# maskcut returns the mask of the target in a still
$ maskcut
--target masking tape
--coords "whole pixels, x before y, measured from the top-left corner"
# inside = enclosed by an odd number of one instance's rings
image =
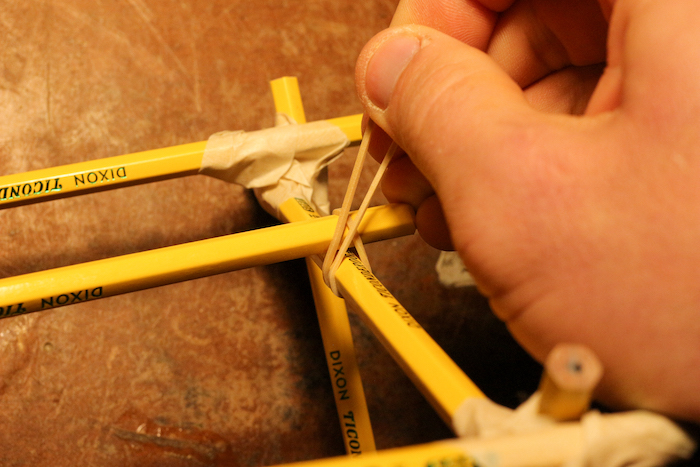
[[[323,168],[336,159],[349,144],[348,137],[336,126],[324,121],[320,121],[304,124],[288,124],[254,132],[234,131],[219,132],[209,138],[203,156],[200,173],[256,190],[256,194],[262,205],[269,213],[279,218],[278,206],[288,199],[298,196],[310,200],[322,214],[328,214],[327,200],[321,199],[314,192]]]

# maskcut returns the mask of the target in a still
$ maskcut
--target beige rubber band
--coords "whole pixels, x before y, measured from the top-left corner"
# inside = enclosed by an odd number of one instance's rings
[[[379,184],[388,165],[398,149],[396,142],[392,144],[383,159],[375,175],[355,217],[349,219],[351,204],[355,194],[368,149],[374,124],[370,121],[362,140],[339,215],[338,221],[335,232],[324,259],[322,268],[324,280],[335,295],[340,296],[335,279],[335,275],[352,241],[363,263],[371,271],[364,247],[357,233],[357,229],[368,207],[371,199]],[[347,234],[343,237],[347,227]]]

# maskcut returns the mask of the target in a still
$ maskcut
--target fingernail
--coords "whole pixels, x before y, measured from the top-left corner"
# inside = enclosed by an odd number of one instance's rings
[[[367,96],[376,106],[382,109],[386,109],[388,105],[395,86],[400,76],[420,48],[420,40],[413,36],[400,35],[383,42],[374,53],[368,64],[365,81]]]

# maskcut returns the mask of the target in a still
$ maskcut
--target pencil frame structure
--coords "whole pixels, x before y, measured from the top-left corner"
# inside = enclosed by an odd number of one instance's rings
[[[365,454],[376,451],[375,441],[353,341],[351,328],[345,301],[337,296],[326,286],[321,269],[310,257],[305,259],[321,332],[325,356],[342,434],[347,454],[352,455]],[[293,222],[320,217],[305,199],[289,199],[280,208],[281,213],[289,220]]]
[[[341,288],[341,295],[352,304],[355,310],[431,404],[448,426],[454,429],[453,417],[460,405],[468,398],[486,398],[481,391],[434,341],[420,325],[372,273],[369,268],[355,254],[347,253],[335,277]],[[278,112],[287,113],[299,123],[305,122],[302,102],[296,78],[286,77],[270,82]],[[290,200],[282,205],[281,210],[297,216],[314,211],[307,203],[305,209],[299,207],[304,200]],[[331,292],[322,279],[313,277],[313,271],[321,268],[308,265],[315,294]],[[333,305],[339,308],[334,312],[346,314],[344,306],[340,309],[341,304]],[[350,335],[337,338],[352,341]],[[339,332],[350,333],[349,327]],[[331,293],[331,298],[338,298]]]
[[[448,426],[454,430],[453,418],[461,404],[466,400],[472,398],[487,398],[484,394],[452,360],[379,280],[367,268],[355,254],[348,252],[336,273],[336,280],[342,295],[379,340]]]
[[[58,307],[213,275],[245,268],[296,259],[323,253],[328,246],[332,237],[337,217],[328,217],[276,226],[127,255],[0,279],[0,318]],[[370,242],[413,233],[414,229],[412,208],[402,205],[390,205],[376,208],[363,227],[363,240]]]
[[[199,174],[207,141],[203,141],[170,147],[43,169],[17,174],[0,176],[0,210],[46,201],[147,183]],[[361,115],[354,115],[325,120],[341,129],[351,142],[359,140],[361,136]]]
[[[336,362],[356,367],[353,351],[351,360],[339,360],[352,352],[352,341],[345,339],[350,332],[347,314],[338,317],[341,300],[336,298],[323,283],[320,268],[307,257],[326,253],[338,216],[318,217],[305,200],[292,199],[288,208],[282,210],[289,220],[289,224],[50,270],[0,280],[0,318],[44,310],[251,267],[306,257],[315,300],[325,308],[326,328],[340,336],[344,351],[326,349],[329,371]],[[335,275],[342,294],[431,404],[448,426],[453,427],[452,416],[465,399],[486,397],[355,255],[349,252]],[[0,177],[0,209],[155,181],[199,174],[206,141],[161,149]],[[401,204],[370,208],[360,225],[359,232],[365,243],[412,234],[415,229],[412,209]],[[361,432],[365,434],[360,443],[363,451],[374,451],[375,447],[365,403],[365,409],[350,411],[353,435],[343,429],[346,445],[353,454],[351,441]],[[471,458],[448,443],[429,447],[431,458],[438,454],[458,466],[468,466]],[[361,139],[361,115],[325,120],[341,128],[352,142]],[[285,105],[298,123],[305,123],[301,101],[292,99]],[[353,391],[364,398],[358,374]],[[290,93],[289,82],[282,82],[286,88],[279,92]],[[345,412],[338,410],[342,430]]]
[[[347,455],[359,455],[377,451],[368,407],[355,350],[347,309],[344,300],[336,296],[325,284],[322,271],[312,259],[307,257],[305,260],[318,320],[338,417]],[[304,123],[306,119],[297,79],[293,77],[284,77],[271,81],[270,85],[277,112],[289,115],[298,123]],[[292,222],[307,220],[320,217],[308,200],[300,198],[292,198],[281,204],[278,210],[285,221]]]
[[[0,209],[14,207],[46,201],[140,184],[193,175],[199,172],[206,143],[205,141],[124,155],[27,172],[19,174],[0,176]]]

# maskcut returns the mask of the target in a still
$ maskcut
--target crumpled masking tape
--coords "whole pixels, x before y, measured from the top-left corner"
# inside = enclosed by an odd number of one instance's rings
[[[569,461],[564,467],[577,467],[598,466],[603,467],[634,466],[641,467],[665,465],[692,457],[696,447],[695,440],[671,420],[658,414],[641,410],[612,414],[604,414],[594,411],[588,412],[581,421],[586,449],[583,457]]]
[[[289,198],[297,196],[311,201],[316,209],[323,214],[328,214],[327,194],[315,194],[318,185],[324,183],[323,169],[340,155],[350,142],[345,134],[336,126],[324,121],[320,121],[301,125],[292,123],[254,132],[234,131],[219,132],[209,138],[204,152],[200,173],[256,190],[256,195],[264,209],[273,216],[279,217],[278,206]]]
[[[690,458],[696,448],[696,444],[692,437],[671,420],[658,414],[641,410],[609,414],[602,414],[596,411],[588,411],[579,422],[569,422],[569,424],[578,424],[582,429],[584,449],[580,456],[569,460],[563,467],[583,467],[590,466],[603,467],[644,466],[666,465],[670,462]],[[540,393],[536,392],[533,396],[516,409],[511,410],[484,399],[466,399],[453,416],[453,426],[458,436],[491,439],[527,433],[534,433],[558,426],[554,420],[539,414],[538,410]]]
[[[445,287],[454,288],[458,288],[476,285],[476,282],[466,268],[457,251],[441,251],[436,264],[435,269],[438,275],[439,282]]]

